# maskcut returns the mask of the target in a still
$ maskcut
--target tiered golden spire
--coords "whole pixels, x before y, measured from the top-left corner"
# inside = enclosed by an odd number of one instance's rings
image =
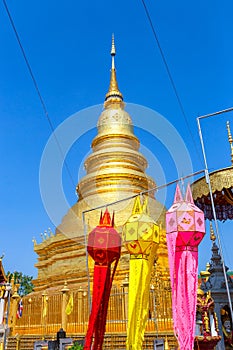
[[[92,207],[94,203],[97,206],[103,203],[109,203],[124,197],[128,193],[139,193],[156,186],[155,181],[146,174],[147,160],[139,151],[140,142],[134,133],[132,120],[130,116],[124,109],[123,96],[119,90],[116,78],[115,61],[114,61],[116,52],[115,45],[113,36],[111,47],[111,55],[112,63],[109,88],[104,105],[104,109],[99,117],[97,125],[98,132],[92,143],[92,153],[85,159],[85,168],[87,173],[79,182],[77,189],[79,200],[85,198],[85,202],[89,196]],[[153,197],[152,191],[149,198]]]
[[[231,161],[233,167],[233,140],[230,128],[230,123],[231,122],[227,121],[227,127],[228,135],[228,139],[230,144],[231,150]]]
[[[112,45],[111,49],[112,63],[111,71],[110,84],[108,92],[106,95],[105,100],[104,107],[106,108],[110,105],[114,103],[116,103],[122,105],[123,100],[123,96],[119,90],[117,81],[116,77],[115,60],[116,50],[115,48],[114,35],[112,35]]]

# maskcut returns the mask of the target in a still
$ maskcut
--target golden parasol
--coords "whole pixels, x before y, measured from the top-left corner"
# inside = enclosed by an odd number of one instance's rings
[[[230,129],[229,121],[227,123],[228,137],[231,148],[231,159],[232,165],[229,167],[223,168],[210,173],[209,176],[213,197],[217,220],[224,221],[228,219],[233,220],[233,141]],[[204,213],[205,219],[214,220],[211,202],[209,188],[208,184],[206,182],[206,178],[202,177],[194,182],[192,185],[193,198],[195,203]]]

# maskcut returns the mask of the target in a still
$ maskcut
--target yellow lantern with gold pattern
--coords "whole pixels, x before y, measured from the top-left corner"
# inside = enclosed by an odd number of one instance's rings
[[[133,209],[132,214],[124,225],[123,228],[123,241],[130,255],[129,281],[128,312],[127,338],[126,345],[127,350],[141,349],[144,338],[144,336],[149,309],[149,297],[150,283],[152,268],[154,263],[159,242],[159,225],[148,215],[148,196],[145,199],[142,205],[139,196],[136,197]]]
[[[159,225],[147,214],[148,208],[148,196],[144,201],[143,205],[141,204],[140,197],[136,197],[133,209],[132,214],[124,225],[123,228],[123,241],[129,253],[136,256],[136,255],[140,258],[147,258],[151,251],[151,249],[159,243]]]

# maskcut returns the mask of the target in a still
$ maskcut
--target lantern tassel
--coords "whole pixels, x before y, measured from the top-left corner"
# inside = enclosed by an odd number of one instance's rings
[[[101,311],[103,297],[106,285],[106,281],[108,277],[109,271],[109,267],[107,266],[100,266],[95,264],[94,269],[94,286],[93,290],[92,307],[91,313],[89,319],[88,329],[86,335],[84,349],[86,350],[90,350],[91,348],[92,343],[93,335],[95,332],[96,327],[99,314],[100,309]]]
[[[192,350],[194,345],[194,340],[196,313],[196,307],[197,295],[196,295],[198,280],[198,247],[205,233],[204,214],[199,208],[195,206],[189,184],[187,187],[185,201],[183,198],[179,186],[177,185],[173,206],[166,212],[166,221],[167,241],[171,281],[172,293],[172,303],[173,319],[175,335],[177,336],[180,350]]]
[[[148,259],[140,258],[132,258],[130,259],[129,296],[128,326],[127,329],[127,340],[126,349],[130,349],[135,350],[141,349],[144,340],[144,336],[146,324],[148,318],[149,302],[149,297],[151,274],[154,261],[155,253],[155,246],[151,253],[148,257]]]
[[[111,275],[111,265],[106,266],[102,266],[95,264],[94,269],[94,280],[93,297],[92,308],[89,320],[88,330],[86,335],[84,349],[87,350],[98,350],[102,349],[103,342],[104,338],[107,314],[109,300],[112,284],[119,259],[118,258],[115,262],[112,273]],[[94,334],[94,343],[91,348],[93,336]]]
[[[106,324],[108,306],[111,290],[112,284],[117,266],[119,260],[116,260],[113,268],[112,275],[111,272],[111,267],[109,266],[108,272],[109,272],[107,277],[106,280],[104,292],[101,305],[102,306],[100,310],[99,309],[98,318],[96,323],[95,340],[94,338],[93,350],[97,350],[102,349]]]

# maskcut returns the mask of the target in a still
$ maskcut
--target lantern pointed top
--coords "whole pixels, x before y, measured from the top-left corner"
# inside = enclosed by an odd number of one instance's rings
[[[194,203],[190,185],[189,183],[186,189],[186,194],[184,199],[179,186],[177,183],[177,185],[173,203],[168,212],[180,212],[191,211],[189,210],[197,212],[202,213],[201,209],[198,208]]]
[[[194,202],[191,189],[190,184],[188,183],[186,191],[185,201],[190,203],[194,204]]]
[[[141,214],[142,212],[142,206],[140,201],[140,197],[138,196],[137,196],[134,202],[133,210],[132,211],[132,215]]]
[[[112,222],[110,214],[107,208],[106,209],[103,215],[102,216],[102,211],[101,214],[99,224],[101,226],[112,226]]]
[[[148,200],[148,196],[146,196],[143,203],[142,208],[143,213],[149,215]]]
[[[177,184],[175,195],[173,204],[174,202],[174,204],[177,203],[184,201],[183,200],[183,198],[180,187],[179,188],[179,184]]]
[[[101,224],[103,219],[103,214],[101,209],[101,211],[99,223]]]
[[[115,212],[113,211],[111,223],[111,226],[114,227],[115,223]]]

